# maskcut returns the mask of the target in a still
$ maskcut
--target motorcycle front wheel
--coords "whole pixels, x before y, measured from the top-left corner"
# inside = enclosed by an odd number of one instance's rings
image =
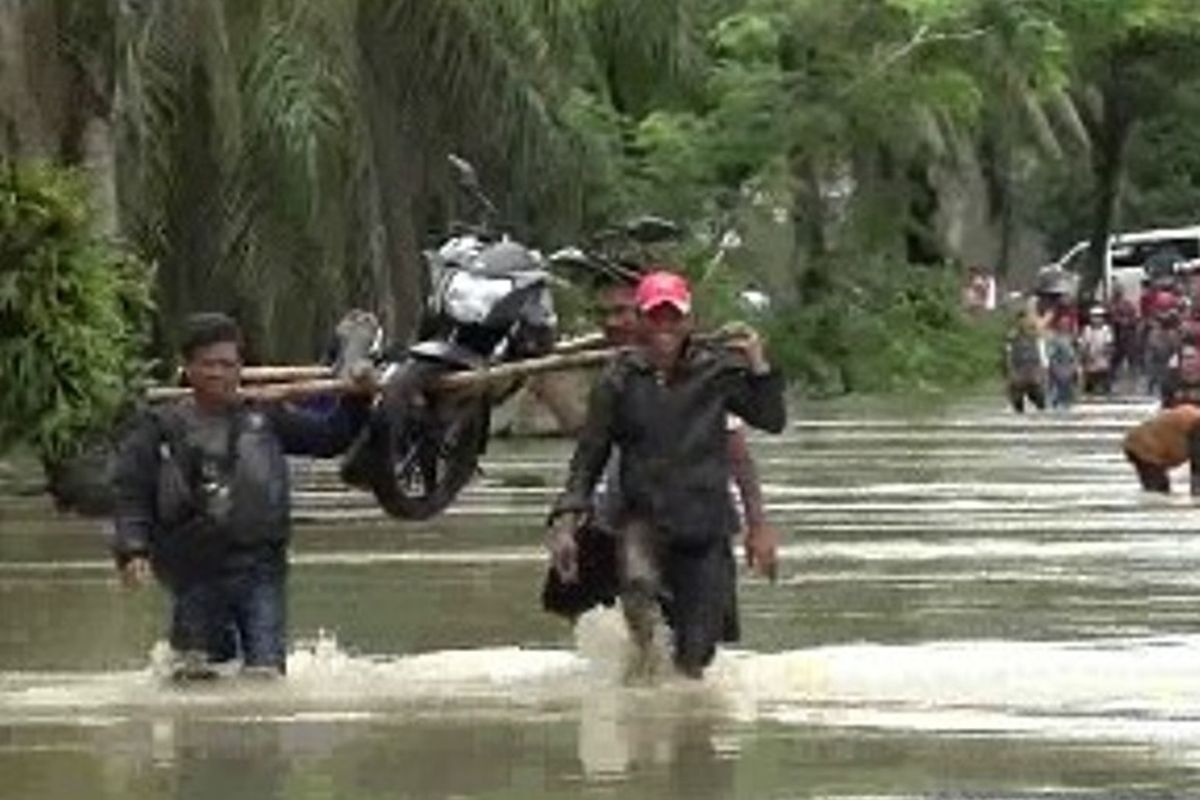
[[[366,481],[382,508],[390,515],[404,519],[421,520],[431,518],[449,506],[477,471],[479,457],[488,436],[488,407],[485,398],[436,395],[425,391],[432,379],[453,369],[440,362],[415,359],[404,364],[388,383],[372,421],[369,446],[374,450]]]

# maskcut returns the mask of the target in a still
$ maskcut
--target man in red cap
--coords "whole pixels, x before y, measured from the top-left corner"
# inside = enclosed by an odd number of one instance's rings
[[[578,580],[565,586],[553,570],[549,571],[541,593],[544,609],[575,622],[581,614],[598,605],[612,606],[619,591],[616,557],[615,536],[621,514],[621,498],[619,484],[619,452],[614,451],[593,496],[592,508],[583,527],[576,532]],[[759,571],[773,577],[778,533],[768,522],[756,463],[750,449],[745,423],[731,414],[727,419],[727,438],[730,473],[742,514],[746,560]],[[642,273],[623,269],[594,276],[595,312],[607,344],[614,347],[631,347],[638,345],[641,322],[638,313],[636,292]],[[739,624],[735,608],[731,608],[726,633],[728,642],[737,640]]]
[[[779,433],[786,423],[782,376],[768,365],[759,336],[747,326],[738,325],[722,347],[694,341],[691,294],[685,278],[661,270],[642,277],[635,294],[640,330],[639,345],[614,359],[593,388],[586,421],[572,459],[566,488],[553,505],[548,543],[553,566],[565,583],[576,579],[578,569],[575,531],[592,510],[593,491],[614,447],[620,449],[618,543],[621,603],[631,635],[642,657],[651,653],[655,619],[660,608],[672,630],[674,664],[684,674],[697,679],[713,658],[717,642],[726,637],[735,599],[735,572],[730,536],[739,526],[728,488],[730,475],[726,419],[731,412],[755,427]],[[765,573],[774,567],[774,542],[747,542],[751,566]]]

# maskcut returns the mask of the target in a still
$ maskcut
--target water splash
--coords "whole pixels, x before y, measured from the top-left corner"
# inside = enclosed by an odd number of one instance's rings
[[[594,724],[618,724],[630,706],[748,721],[767,719],[789,724],[1130,738],[1168,739],[1200,748],[1200,636],[1072,642],[961,641],[890,646],[859,644],[768,653],[723,650],[702,683],[668,675],[651,687],[622,688],[619,675],[629,644],[616,611],[587,614],[578,628],[578,651],[512,647],[447,650],[404,656],[357,655],[347,650],[328,632],[296,645],[289,657],[287,679],[270,682],[232,678],[183,687],[164,679],[161,644],[146,670],[102,673],[0,673],[0,724],[58,723],[87,724],[172,711],[240,719],[321,714],[350,720],[423,709],[442,716],[456,713],[541,714],[591,709]]]

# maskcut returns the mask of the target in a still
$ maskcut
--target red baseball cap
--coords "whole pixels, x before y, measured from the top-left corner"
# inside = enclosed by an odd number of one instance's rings
[[[644,313],[664,304],[669,304],[684,315],[691,314],[691,294],[688,282],[684,277],[672,272],[659,270],[648,273],[641,278],[636,288],[635,301],[638,309]]]

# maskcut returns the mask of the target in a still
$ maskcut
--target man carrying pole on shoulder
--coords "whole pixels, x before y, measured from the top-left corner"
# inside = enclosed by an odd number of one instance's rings
[[[593,492],[614,448],[620,452],[617,485],[620,497],[616,514],[617,560],[621,603],[634,644],[642,655],[650,651],[656,618],[660,610],[672,631],[674,664],[685,675],[698,679],[714,656],[717,642],[728,638],[736,594],[731,538],[738,525],[729,490],[731,460],[726,418],[731,412],[755,427],[779,433],[786,423],[782,376],[768,365],[757,333],[741,325],[723,346],[704,344],[693,337],[690,288],[681,276],[660,270],[642,277],[634,294],[640,344],[617,357],[605,370],[592,392],[587,419],[571,463],[566,489],[554,504],[547,544],[555,572],[567,584],[578,579],[577,530],[594,510]],[[748,558],[754,568],[768,575],[775,567],[775,540],[761,524],[747,539]]]
[[[177,657],[176,678],[215,677],[214,664],[239,658],[248,673],[283,675],[286,667],[285,589],[290,528],[290,500],[285,453],[329,457],[344,451],[366,419],[369,400],[345,395],[331,414],[320,414],[281,403],[249,404],[239,394],[243,336],[235,321],[223,314],[207,313],[190,316],[182,345],[185,373],[192,397],[144,412],[123,438],[118,450],[114,481],[116,501],[113,553],[122,579],[131,587],[146,583],[152,572],[171,593],[173,604],[169,639]],[[359,370],[358,381],[366,387],[374,376]]]

